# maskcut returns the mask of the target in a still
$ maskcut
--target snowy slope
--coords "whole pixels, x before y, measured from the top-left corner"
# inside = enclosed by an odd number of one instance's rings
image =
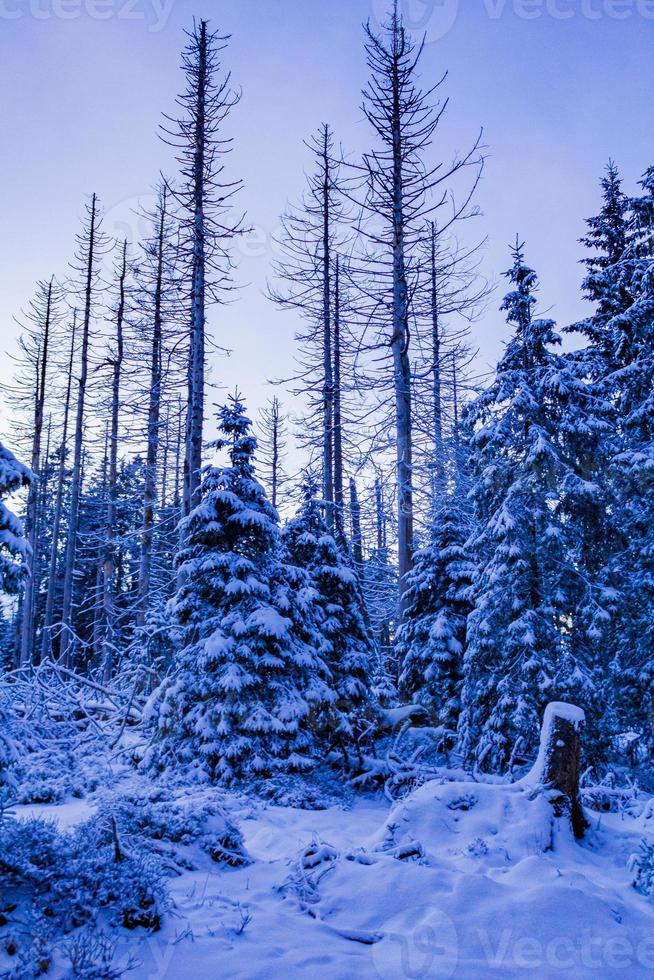
[[[351,809],[306,810],[256,804],[235,807],[252,865],[232,870],[219,869],[208,862],[169,881],[176,912],[154,936],[122,932],[117,960],[135,956],[139,964],[127,975],[138,980],[201,980],[215,977],[254,980],[295,977],[353,978],[458,977],[650,977],[654,968],[654,906],[631,887],[627,861],[643,836],[653,839],[654,816],[622,820],[614,815],[590,815],[592,825],[584,841],[576,844],[567,828],[552,822],[549,804],[523,784],[431,781],[391,808],[379,801],[361,800]],[[74,812],[65,806],[42,808],[70,823]]]

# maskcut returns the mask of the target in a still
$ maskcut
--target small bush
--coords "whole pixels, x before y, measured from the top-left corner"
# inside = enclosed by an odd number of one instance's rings
[[[0,930],[6,954],[17,957],[14,970],[19,970],[16,976],[38,976],[19,963],[46,964],[51,944],[64,935],[83,926],[95,924],[100,914],[110,925],[158,930],[162,916],[169,907],[162,867],[155,857],[148,853],[133,855],[117,851],[111,831],[103,828],[97,817],[73,831],[61,833],[53,823],[40,819],[24,821],[4,819],[0,836]],[[26,919],[33,924],[29,929],[21,925]]]
[[[235,867],[247,864],[251,861],[245,850],[241,834],[218,802],[200,798],[179,800],[162,791],[153,791],[149,797],[127,795],[101,807],[96,820],[106,834],[113,816],[120,832],[129,847],[159,853],[161,849],[153,846],[153,842],[161,842],[186,847],[195,843],[216,862]],[[173,854],[174,858],[183,857],[181,862],[184,867],[192,866],[187,855],[179,855],[179,848]]]
[[[650,899],[654,903],[654,845],[644,840],[643,840],[637,853],[631,856],[629,863],[630,870],[633,872],[633,886],[636,890]]]

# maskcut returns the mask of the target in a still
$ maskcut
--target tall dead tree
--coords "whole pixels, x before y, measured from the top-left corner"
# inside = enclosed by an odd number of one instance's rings
[[[65,487],[69,418],[74,366],[77,323],[77,311],[74,311],[71,328],[71,338],[62,426],[62,434],[58,452],[58,468],[52,528],[52,534],[45,606],[41,637],[41,660],[50,659],[52,652],[52,635],[58,574],[59,546]]]
[[[162,357],[165,273],[167,230],[167,186],[165,182],[161,188],[155,218],[157,225],[155,242],[146,247],[146,259],[153,259],[152,308],[149,392],[147,428],[147,447],[144,473],[143,520],[141,540],[137,621],[137,626],[144,626],[149,604],[155,516],[157,496],[157,466],[159,450],[162,397]],[[165,474],[161,493],[165,496]]]
[[[28,323],[21,343],[26,359],[34,359],[33,412],[31,422],[31,470],[36,478],[30,482],[24,527],[30,547],[26,562],[28,576],[23,595],[21,615],[20,651],[20,665],[25,666],[34,661],[35,623],[35,614],[39,583],[38,511],[41,488],[40,480],[42,471],[42,440],[45,414],[46,390],[50,365],[52,327],[57,320],[60,292],[52,278],[47,282],[40,282],[28,313]]]
[[[262,477],[270,492],[270,496],[273,507],[278,508],[280,490],[288,480],[284,467],[287,439],[287,421],[278,397],[274,396],[266,407],[261,410],[258,427],[258,450],[257,457]]]
[[[233,268],[230,246],[233,239],[244,232],[243,220],[231,218],[232,199],[242,185],[242,180],[227,181],[224,171],[224,159],[231,149],[231,140],[223,135],[223,126],[230,112],[240,100],[240,95],[231,88],[231,75],[222,73],[220,56],[230,38],[209,30],[207,21],[201,20],[188,35],[188,43],[182,55],[182,68],[186,81],[186,89],[177,100],[182,112],[179,118],[166,117],[167,123],[163,128],[164,140],[178,149],[183,186],[176,196],[182,208],[186,255],[189,271],[190,328],[189,333],[183,507],[186,514],[200,502],[205,395],[205,370],[208,339],[206,317],[208,302],[222,302],[234,287],[232,276]]]
[[[102,659],[104,680],[108,681],[112,675],[115,645],[115,610],[114,593],[116,537],[116,521],[119,437],[121,402],[121,386],[125,353],[125,338],[126,282],[128,273],[127,240],[121,244],[117,270],[117,302],[115,312],[115,346],[110,356],[111,376],[111,394],[109,427],[107,439],[106,494],[106,515],[104,531],[102,571]]]
[[[412,566],[414,525],[413,394],[410,352],[412,305],[419,265],[417,249],[425,241],[426,223],[448,199],[451,179],[466,167],[474,166],[476,175],[460,206],[454,207],[445,228],[466,213],[481,168],[479,137],[467,154],[448,165],[427,163],[426,157],[448,101],[439,101],[435,95],[446,76],[430,89],[422,90],[418,82],[419,65],[424,43],[417,45],[404,28],[396,0],[384,31],[378,37],[368,23],[365,42],[370,78],[363,94],[363,110],[377,138],[378,146],[364,156],[363,171],[366,178],[366,196],[361,202],[360,229],[365,250],[360,262],[360,286],[365,305],[364,318],[378,328],[380,350],[384,345],[390,352],[390,368],[380,380],[381,387],[392,388],[394,405],[394,434],[396,457],[398,564],[400,580],[400,606],[402,610],[407,574]]]
[[[333,363],[333,483],[335,522],[336,530],[341,538],[344,533],[344,482],[342,381],[341,368],[342,364],[341,299],[341,276],[340,257],[336,255],[334,296]]]
[[[93,193],[82,232],[78,238],[78,249],[75,268],[80,276],[79,290],[82,301],[82,328],[78,385],[69,512],[67,526],[67,543],[64,574],[63,597],[60,630],[59,657],[65,662],[69,661],[73,637],[73,614],[74,580],[79,528],[79,513],[82,479],[85,412],[88,380],[91,325],[94,313],[95,289],[97,285],[99,256],[105,242],[100,229],[100,211],[97,197]]]
[[[307,177],[307,186],[300,202],[281,217],[282,232],[277,243],[282,254],[275,266],[276,286],[269,289],[269,295],[281,308],[297,310],[307,326],[295,335],[298,346],[298,373],[287,380],[299,396],[309,398],[300,441],[321,457],[322,495],[326,505],[328,523],[333,526],[337,492],[342,505],[342,443],[337,445],[336,417],[341,418],[341,400],[336,401],[335,370],[340,371],[340,349],[336,351],[338,321],[336,314],[335,275],[338,249],[343,247],[347,239],[345,200],[340,176],[341,164],[335,153],[332,129],[325,123],[306,144],[312,156],[313,168]]]

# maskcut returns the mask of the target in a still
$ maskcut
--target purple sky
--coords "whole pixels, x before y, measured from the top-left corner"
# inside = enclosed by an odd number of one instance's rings
[[[244,96],[228,127],[236,140],[231,171],[247,180],[242,202],[256,231],[255,239],[240,246],[242,295],[231,308],[212,312],[212,329],[217,343],[233,348],[233,357],[216,365],[213,376],[231,389],[237,382],[254,408],[264,400],[264,379],[285,374],[293,351],[293,315],[276,311],[262,295],[272,256],[269,242],[281,209],[302,190],[306,154],[302,142],[322,120],[330,122],[347,150],[358,154],[371,139],[360,109],[360,92],[366,76],[360,23],[383,12],[383,0],[111,0],[0,0],[0,97],[3,129],[0,156],[2,235],[0,241],[0,337],[3,350],[12,350],[17,332],[11,318],[29,300],[35,278],[65,274],[85,197],[95,189],[107,210],[106,232],[135,235],[138,225],[131,212],[141,198],[147,199],[160,168],[170,168],[170,152],[155,135],[161,111],[171,111],[180,83],[179,52],[193,15],[210,17],[213,26],[234,36],[225,60]],[[609,156],[616,158],[631,192],[640,173],[654,161],[654,0],[408,0],[404,5],[407,20],[428,35],[422,70],[427,85],[448,67],[450,106],[437,151],[448,161],[483,125],[490,155],[478,200],[483,212],[476,230],[490,237],[482,268],[495,280],[508,264],[507,246],[518,230],[527,243],[527,259],[540,273],[542,303],[562,325],[582,314],[578,238],[583,232],[583,219],[598,208],[598,179]],[[484,364],[496,360],[505,331],[496,296],[474,333]]]

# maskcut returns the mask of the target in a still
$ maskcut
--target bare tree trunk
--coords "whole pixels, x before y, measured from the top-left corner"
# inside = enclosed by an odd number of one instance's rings
[[[137,626],[142,627],[145,623],[147,612],[149,607],[154,526],[156,502],[156,481],[160,434],[161,396],[162,376],[162,321],[163,275],[166,212],[166,187],[164,184],[160,205],[160,219],[158,233],[156,279],[155,283],[150,376],[150,386],[143,510],[143,525],[141,537],[141,545]],[[163,492],[165,495],[165,478]]]
[[[116,314],[116,349],[112,366],[111,407],[108,464],[107,499],[102,583],[103,633],[102,649],[103,675],[106,683],[111,678],[115,645],[115,604],[114,599],[115,577],[116,517],[118,471],[118,459],[121,379],[124,356],[124,339],[125,285],[127,273],[127,241],[125,240],[122,247],[120,269],[118,282],[119,298]]]
[[[413,555],[413,507],[411,371],[409,355],[409,308],[405,261],[405,246],[402,141],[402,118],[398,58],[396,54],[392,79],[391,129],[393,148],[393,301],[391,347],[393,356],[396,422],[398,519],[398,558],[400,614],[404,612],[404,597],[406,589],[406,578],[412,567]]]
[[[436,223],[431,221],[430,258],[430,297],[432,328],[432,385],[434,440],[434,464],[435,486],[436,493],[440,495],[444,490],[445,478],[443,435],[442,389],[441,378],[441,340],[439,316],[438,285],[436,257]]]
[[[205,186],[206,136],[207,107],[206,102],[208,74],[207,53],[207,24],[201,21],[198,41],[197,90],[194,129],[193,189],[192,273],[191,296],[191,329],[189,363],[185,465],[184,513],[188,514],[200,501],[203,442],[205,349],[206,232],[204,208]]]
[[[49,659],[52,652],[52,630],[57,581],[57,564],[64,491],[67,442],[71,395],[77,320],[77,311],[74,311],[71,335],[71,343],[64,411],[62,437],[60,448],[56,495],[54,511],[47,591],[41,642],[41,660]]]
[[[68,664],[72,637],[72,621],[74,576],[77,548],[77,540],[79,525],[79,507],[80,501],[85,402],[88,377],[89,342],[92,307],[92,291],[95,256],[97,212],[97,198],[93,193],[87,239],[85,286],[85,295],[81,355],[81,365],[78,389],[70,506],[68,525],[68,533],[65,568],[61,626],[60,659]]]
[[[337,255],[335,267],[333,358],[334,365],[333,374],[333,448],[335,525],[340,537],[344,537],[344,491],[343,458],[342,405],[341,376],[341,313],[340,290],[340,261]]]
[[[280,404],[278,398],[274,397],[272,401],[271,410],[272,437],[271,458],[271,498],[273,507],[277,508],[280,471]]]
[[[461,462],[460,455],[460,435],[459,412],[458,370],[456,356],[456,350],[452,354],[453,364],[453,434],[454,462],[456,475],[459,475]]]
[[[31,458],[31,468],[37,479],[31,481],[28,495],[26,528],[31,551],[27,560],[28,579],[24,594],[21,623],[20,663],[22,667],[33,662],[34,655],[34,612],[36,591],[38,587],[37,574],[37,554],[38,550],[37,529],[37,515],[39,495],[38,480],[41,468],[41,448],[49,348],[49,340],[52,304],[53,281],[51,278],[48,287],[42,342],[37,373],[34,413],[34,425]]]
[[[376,476],[375,483],[375,506],[376,522],[377,548],[378,552],[382,552],[386,547],[386,524],[383,499],[383,492],[380,478]]]
[[[363,564],[363,543],[361,527],[361,513],[356,484],[354,479],[350,478],[349,484],[350,492],[350,510],[352,545],[352,554],[355,566],[358,574],[362,574]]]
[[[323,330],[323,495],[327,505],[327,520],[330,527],[334,527],[334,487],[333,432],[334,395],[332,357],[331,292],[331,185],[329,150],[329,129],[324,125],[322,155],[323,174],[322,189],[323,214],[322,266],[323,306],[322,312]]]

